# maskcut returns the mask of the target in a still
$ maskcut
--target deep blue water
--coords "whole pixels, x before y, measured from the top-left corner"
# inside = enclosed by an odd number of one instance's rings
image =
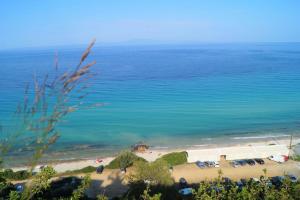
[[[101,108],[82,110],[71,114],[60,127],[61,137],[56,148],[75,148],[79,146],[90,145],[108,151],[112,151],[129,146],[137,141],[145,141],[152,145],[159,146],[177,146],[204,143],[212,138],[225,142],[231,140],[255,137],[266,137],[277,135],[299,134],[300,126],[300,43],[261,43],[259,44],[224,44],[178,45],[126,46],[102,47],[96,47],[90,56],[89,60],[96,60],[97,64],[94,69],[98,74],[92,82],[92,94],[86,98],[84,102],[91,103],[101,102],[106,104]],[[8,116],[15,108],[17,101],[21,100],[26,82],[30,82],[34,73],[41,74],[52,70],[55,52],[58,51],[60,67],[67,67],[76,65],[84,48],[41,49],[0,51],[0,118],[4,123]]]

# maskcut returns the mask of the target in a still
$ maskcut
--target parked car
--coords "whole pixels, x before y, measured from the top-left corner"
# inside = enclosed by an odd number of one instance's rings
[[[235,168],[240,167],[242,165],[237,161],[233,161],[230,163],[231,165],[232,166]]]
[[[237,180],[236,185],[239,191],[241,191],[244,186],[245,186],[242,181],[238,181]]]
[[[251,166],[255,165],[255,161],[252,159],[247,159],[245,160],[247,164]]]
[[[220,166],[218,161],[215,161],[214,163],[214,167],[219,168]]]
[[[15,187],[17,192],[19,193],[23,192],[24,188],[23,184],[16,184]]]
[[[271,178],[271,182],[274,186],[279,187],[280,187],[284,179],[284,177],[282,176],[276,176]]]
[[[291,182],[296,183],[298,180],[296,176],[292,174],[288,174],[287,177],[289,178]]]
[[[184,188],[182,189],[181,189],[177,192],[180,192],[178,193],[185,196],[190,195],[191,195],[193,190],[191,189],[193,188]]]
[[[205,161],[204,164],[208,167],[214,167],[214,165],[212,161]]]
[[[100,166],[96,168],[96,173],[98,174],[102,174],[103,170],[104,170],[104,166],[102,165],[100,165]]]
[[[246,160],[237,160],[237,161],[241,166],[245,166],[247,164]]]
[[[187,188],[188,186],[187,182],[185,178],[181,177],[179,180],[179,187],[182,188]]]
[[[265,164],[264,160],[259,158],[255,158],[255,160],[254,158],[255,162],[261,165]]]
[[[198,167],[202,169],[206,167],[205,163],[200,161],[197,161],[196,164]]]
[[[286,160],[284,156],[280,155],[274,155],[267,158],[269,159],[276,162],[281,163],[285,162]]]

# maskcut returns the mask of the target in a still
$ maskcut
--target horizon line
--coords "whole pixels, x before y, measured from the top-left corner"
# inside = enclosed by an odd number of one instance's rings
[[[137,41],[130,41],[110,42],[106,42],[102,41],[98,42],[96,41],[95,47],[97,48],[102,46],[103,47],[127,46],[149,46],[170,45],[207,45],[212,44],[210,45],[216,44],[214,45],[221,44],[295,44],[300,43],[300,41],[175,41],[151,41],[141,42]],[[44,45],[26,46],[22,47],[0,48],[0,52],[3,51],[27,50],[42,50],[51,49],[58,48],[56,49],[67,48],[79,48],[84,47],[89,44],[88,43],[84,44],[78,44],[64,44]]]

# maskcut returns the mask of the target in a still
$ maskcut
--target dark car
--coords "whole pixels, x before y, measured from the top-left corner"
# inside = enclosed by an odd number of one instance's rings
[[[231,183],[232,183],[231,179],[227,177],[223,177],[222,180],[224,187],[226,190],[230,190],[232,185]]]
[[[282,184],[284,177],[280,176],[274,176],[276,177],[272,177],[271,180],[272,185],[274,185],[276,187],[280,187]]]
[[[102,165],[100,165],[100,166],[96,168],[96,173],[98,174],[102,174],[103,170],[104,170],[104,166]]]
[[[255,161],[252,159],[248,159],[246,160],[247,164],[249,164],[251,166],[255,165]]]
[[[254,159],[256,163],[260,164],[261,165],[265,164],[264,160],[259,158],[255,158],[257,159]]]
[[[197,161],[196,164],[198,167],[202,169],[206,167],[205,163],[200,161]]]
[[[247,164],[246,160],[237,160],[238,163],[242,166],[246,165]]]
[[[235,168],[240,167],[242,165],[237,161],[233,161],[229,163],[231,164],[231,166]]]
[[[211,167],[211,165],[209,161],[205,161],[204,163],[206,167]]]
[[[187,188],[188,186],[186,179],[182,177],[182,178],[179,179],[179,187],[182,188]]]
[[[215,167],[215,162],[211,161],[205,161],[204,164],[208,167]]]
[[[241,181],[237,181],[236,184],[237,187],[240,192],[244,186],[244,185]]]

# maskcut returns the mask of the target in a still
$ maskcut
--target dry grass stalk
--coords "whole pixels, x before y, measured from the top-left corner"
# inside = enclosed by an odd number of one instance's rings
[[[59,72],[57,53],[56,55],[54,65],[55,77],[50,77],[47,73],[40,82],[36,75],[34,77],[34,97],[30,99],[29,90],[29,86],[26,86],[24,96],[23,102],[17,106],[15,114],[19,123],[15,131],[9,135],[11,135],[10,140],[4,140],[0,141],[0,150],[7,149],[12,140],[16,140],[20,136],[26,136],[34,150],[33,156],[30,163],[33,168],[37,163],[49,146],[55,143],[59,137],[59,131],[56,129],[59,122],[61,122],[63,117],[70,113],[80,108],[81,104],[76,102],[87,96],[86,88],[88,88],[86,83],[93,75],[90,70],[97,63],[94,61],[83,66],[82,65],[90,53],[95,43],[94,39],[81,56],[79,63],[75,68],[75,70],[71,73],[68,71]]]

